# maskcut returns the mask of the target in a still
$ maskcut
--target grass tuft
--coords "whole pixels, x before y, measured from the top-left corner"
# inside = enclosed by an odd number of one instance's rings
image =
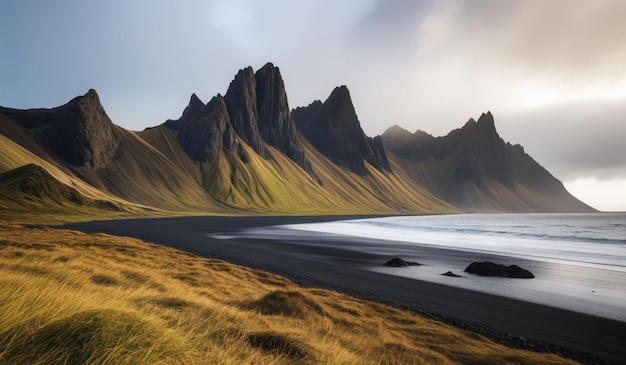
[[[96,284],[106,286],[115,286],[119,285],[119,283],[115,278],[105,275],[97,274],[99,275],[94,275],[91,277],[91,281]]]
[[[250,303],[249,307],[265,315],[282,315],[294,317],[305,317],[311,314],[326,315],[322,307],[315,301],[296,291],[284,291],[280,290],[270,292],[258,300]]]
[[[272,333],[255,333],[250,335],[246,338],[251,347],[252,346],[266,352],[279,355],[283,355],[295,359],[305,359],[308,355],[301,341],[295,340],[282,334]]]

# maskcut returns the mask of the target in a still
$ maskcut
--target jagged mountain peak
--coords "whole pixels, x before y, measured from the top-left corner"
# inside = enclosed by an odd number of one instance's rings
[[[168,121],[163,124],[167,127],[178,131],[177,137],[178,141],[183,149],[194,161],[203,162],[209,162],[216,158],[222,149],[236,150],[239,146],[237,139],[232,127],[228,113],[227,106],[223,97],[218,94],[209,101],[206,105],[194,101],[199,99],[192,97],[190,103],[179,120],[173,121]]]
[[[192,93],[188,106],[193,108],[195,109],[199,109],[203,107],[204,105],[204,104],[198,96],[194,93]]]
[[[74,99],[91,99],[91,100],[100,104],[100,101],[99,96],[96,90],[92,88],[90,88],[87,93],[82,96],[80,96],[77,98]]]
[[[475,126],[476,126],[477,122],[472,118],[470,118],[464,125],[462,128],[471,128]]]
[[[249,66],[239,70],[230,84],[226,93],[223,97],[219,94],[205,106],[194,93],[180,119],[174,121],[168,120],[164,125],[179,131],[179,141],[189,155],[196,161],[207,162],[216,155],[216,148],[234,146],[241,147],[236,140],[240,139],[248,144],[260,156],[265,159],[271,158],[267,145],[273,146],[311,174],[315,175],[311,165],[306,157],[299,133],[293,122],[282,77],[278,68],[271,63],[267,63],[256,72]],[[216,133],[224,135],[224,143],[216,147],[192,146],[191,143],[208,143]],[[210,118],[212,125],[217,126],[219,130],[209,136],[207,122]],[[192,136],[196,127],[197,136]],[[187,127],[183,127],[187,123],[191,124]],[[243,151],[242,147],[237,150]]]
[[[279,68],[275,66],[272,62],[268,62],[258,70],[257,71],[257,76],[259,72],[263,73],[267,72],[278,73],[280,74],[280,72]]]
[[[487,111],[486,113],[482,113],[478,120],[471,118],[467,121],[465,125],[460,130],[472,131],[472,134],[475,129],[484,132],[489,132],[492,134],[497,134],[495,126],[495,121],[493,116],[491,112]]]
[[[433,194],[458,206],[471,209],[478,209],[510,211],[541,211],[562,210],[583,211],[591,209],[567,193],[559,182],[529,156],[525,154],[521,146],[504,142],[496,131],[494,118],[490,111],[481,115],[477,120],[469,119],[462,128],[451,131],[447,136],[434,138],[424,133],[428,138],[420,138],[417,131],[414,136],[401,138],[399,133],[383,133],[383,140],[385,147],[393,157],[416,182],[423,184]]]
[[[390,166],[380,140],[370,139],[366,136],[361,127],[348,90],[346,86],[335,87],[324,103],[317,101],[306,107],[293,110],[292,114],[297,127],[306,138],[323,154],[339,165],[347,168],[357,174],[364,176],[367,172],[365,161],[369,162],[372,166],[379,170],[390,171]]]
[[[28,132],[46,151],[62,161],[76,167],[85,167],[93,169],[98,169],[108,164],[115,156],[120,145],[119,134],[116,127],[106,113],[95,90],[91,89],[83,95],[74,98],[62,106],[50,109],[31,109],[27,110],[3,109],[3,113],[25,128]]]
[[[324,103],[325,107],[334,114],[334,119],[338,124],[339,127],[349,127],[357,124],[360,125],[348,88],[344,85],[336,87]]]
[[[497,134],[496,130],[495,125],[494,117],[490,111],[486,111],[488,112],[481,114],[477,122],[477,125],[481,131],[487,131],[493,134]]]
[[[235,76],[233,81],[235,81],[253,78],[254,76],[254,70],[251,65],[238,70],[237,74]]]
[[[49,115],[48,121],[52,122],[52,127],[37,137],[57,156],[75,166],[87,166],[97,169],[102,167],[112,160],[119,147],[119,137],[114,125],[106,113],[95,90],[91,89],[85,94],[75,98],[63,106],[54,109],[53,113]]]
[[[231,83],[224,97],[232,125],[235,131],[240,137],[244,141],[249,145],[260,155],[265,158],[268,157],[268,151],[264,144],[258,128],[258,110],[257,106],[256,81],[253,68],[249,66],[243,69],[240,69]]]
[[[100,109],[103,111],[104,109],[100,101],[99,95],[95,89],[90,89],[83,95],[77,96],[71,100],[66,104],[55,109],[73,107],[77,106],[90,107],[94,109]]]
[[[2,155],[9,151],[9,159],[50,163],[61,168],[54,176],[68,175],[73,184],[81,180],[104,193],[145,205],[170,209],[205,208],[231,212],[238,208],[272,212],[406,212],[455,210],[448,203],[470,210],[509,211],[590,211],[589,207],[571,197],[559,182],[527,155],[521,146],[506,143],[496,134],[493,114],[487,112],[444,137],[435,137],[418,130],[414,134],[395,125],[380,136],[369,138],[363,132],[347,86],[336,87],[324,102],[317,100],[306,107],[290,110],[280,70],[269,62],[255,73],[250,67],[239,70],[224,96],[218,94],[205,105],[194,93],[179,119],[140,133],[130,132],[114,125],[107,115],[94,89],[58,108],[22,110],[0,108],[0,133],[12,141],[0,144]],[[31,166],[10,177],[36,187],[26,191],[30,197],[46,189],[60,192],[64,201],[72,201],[41,170]],[[298,162],[299,156],[310,156],[315,171],[308,175],[288,160],[285,155],[305,168],[305,163]],[[253,153],[258,148],[267,150],[264,161]],[[389,147],[389,136],[398,136],[396,149]],[[394,162],[391,166],[383,142]],[[303,135],[310,141],[299,146]],[[319,185],[311,180],[317,172]],[[303,147],[305,153],[299,155],[298,149]]]
[[[187,106],[184,110],[180,119],[178,119],[182,121],[187,120],[191,120],[197,117],[201,112],[205,105],[194,92],[190,98],[190,100]]]
[[[482,113],[480,117],[479,118],[478,122],[484,121],[488,122],[492,124],[494,123],[494,118],[490,110],[485,113]]]
[[[268,144],[276,148],[283,153],[309,173],[313,173],[312,167],[305,155],[304,148],[302,144],[296,127],[293,121],[283,80],[279,69],[271,63],[268,63],[255,73],[258,120],[258,126],[262,139]]]

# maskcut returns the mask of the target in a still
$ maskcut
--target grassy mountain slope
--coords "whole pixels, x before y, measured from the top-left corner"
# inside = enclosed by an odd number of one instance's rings
[[[25,219],[32,217],[33,221],[40,220],[54,220],[54,216],[63,216],[67,219],[69,215],[75,217],[95,216],[95,215],[112,217],[128,211],[129,207],[122,203],[106,200],[89,198],[81,194],[75,189],[57,180],[43,168],[34,164],[29,164],[4,172],[0,174],[0,221],[13,221],[18,217]]]
[[[179,211],[200,211],[216,206],[216,204],[191,177],[132,132],[121,131],[122,149],[115,157],[113,161],[102,168],[94,171],[90,169],[72,169],[80,176],[100,189],[133,202],[163,209]]]
[[[132,132],[113,125],[102,108],[94,90],[83,96],[79,97],[60,107],[51,109],[20,110],[0,109],[0,132],[13,142],[3,149],[8,155],[0,164],[8,167],[32,162],[45,167],[54,166],[50,171],[54,177],[67,184],[67,178],[91,186],[85,190],[100,191],[94,195],[107,196],[111,199],[125,200],[133,204],[180,212],[195,212],[207,210],[217,205],[196,182],[160,153]],[[59,139],[72,147],[60,147]],[[106,130],[109,135],[102,137],[100,130]],[[111,153],[101,152],[111,148],[115,150]],[[98,143],[101,138],[106,141]],[[26,150],[28,156],[23,156]]]
[[[0,173],[3,177],[0,181],[0,221],[49,223],[82,220],[98,217],[102,219],[130,215],[139,215],[154,214],[158,212],[143,206],[137,205],[98,190],[52,162],[44,160],[6,137],[0,134]]]
[[[222,151],[215,159],[209,162],[194,162],[182,149],[176,137],[177,132],[164,126],[144,130],[138,134],[156,148],[165,156],[186,171],[189,176],[193,176],[213,198],[229,205],[248,209],[271,212],[308,213],[370,213],[431,212],[454,211],[454,208],[434,198],[398,171],[394,174],[381,172],[370,167],[371,173],[364,177],[337,166],[316,150],[305,140],[306,155],[319,179],[318,181],[294,162],[270,146],[267,147],[271,158],[263,159],[244,143],[242,143],[249,161],[243,162],[239,155],[227,150]]]

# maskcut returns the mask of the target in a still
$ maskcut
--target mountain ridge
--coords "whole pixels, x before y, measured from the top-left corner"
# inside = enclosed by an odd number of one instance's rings
[[[388,160],[380,140],[367,137],[362,129],[352,102],[350,94],[345,85],[334,89],[325,102],[315,101],[308,106],[297,108],[292,111],[295,123],[300,131],[317,149],[336,163],[342,166],[346,166],[349,170],[357,174],[362,175],[366,174],[365,161],[380,171],[391,171]]]
[[[472,211],[588,211],[592,209],[569,195],[560,182],[523,152],[523,148],[505,143],[497,134],[493,114],[487,112],[444,137],[434,137],[424,132],[409,133],[396,126],[373,138],[364,134],[347,86],[336,87],[324,102],[318,100],[305,107],[290,109],[286,90],[279,68],[268,62],[256,72],[250,66],[238,71],[224,96],[218,94],[205,104],[194,92],[177,120],[169,120],[140,132],[133,132],[117,126],[110,120],[94,89],[57,108],[21,110],[0,107],[0,135],[12,142],[0,147],[0,152],[10,160],[0,162],[0,173],[30,163],[55,167],[55,179],[92,186],[83,190],[92,196],[107,197],[124,207],[146,207],[175,212],[327,214],[352,213],[434,213]]]
[[[485,211],[531,212],[568,211],[596,211],[568,193],[560,182],[526,153],[521,145],[513,145],[503,140],[496,131],[494,118],[490,111],[481,115],[477,121],[470,119],[461,128],[453,130],[445,136],[435,137],[419,130],[412,134],[396,126],[388,129],[382,136],[383,142],[392,159],[404,169],[414,181],[418,181],[432,194],[461,208]]]

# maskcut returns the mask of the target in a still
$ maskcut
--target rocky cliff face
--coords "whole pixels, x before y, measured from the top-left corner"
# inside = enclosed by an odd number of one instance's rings
[[[120,144],[114,125],[107,115],[102,106],[95,90],[91,89],[86,95],[77,98],[59,109],[59,117],[53,124],[51,129],[44,138],[54,153],[63,159],[78,167],[87,165],[96,169],[105,166],[115,156]]]
[[[239,140],[232,127],[225,102],[221,94],[213,98],[208,104],[204,105],[197,96],[193,94],[187,107],[184,111],[180,119],[173,121],[167,121],[164,126],[178,131],[177,139],[185,152],[194,160],[200,162],[208,162],[216,158],[219,153],[222,149],[226,149],[238,152],[243,159],[247,159],[246,155],[240,147]]]
[[[390,171],[389,162],[380,140],[368,139],[361,127],[348,90],[344,85],[335,89],[325,102],[316,101],[306,107],[298,108],[292,111],[293,118],[299,130],[320,152],[339,165],[347,168],[351,171],[360,175],[366,174],[365,160],[375,168],[382,171]]]
[[[63,106],[51,109],[20,110],[4,109],[3,113],[20,124],[48,151],[59,159],[77,167],[86,167],[94,169],[98,169],[110,162],[118,151],[120,144],[118,132],[102,106],[96,91],[92,89],[82,96],[76,97]]]
[[[435,140],[430,158],[445,159],[451,162],[450,166],[451,172],[450,178],[453,183],[459,184],[470,181],[483,189],[485,181],[496,181],[508,187],[512,187],[511,166],[505,143],[496,132],[494,121],[492,114],[488,112],[481,115],[477,122],[471,119],[459,130],[451,132],[446,139]]]
[[[478,121],[471,119],[461,128],[453,131],[443,137],[434,137],[420,130],[413,134],[396,126],[389,129],[381,136],[386,149],[413,180],[425,187],[436,196],[462,208],[484,210],[525,211],[594,211],[569,194],[560,182],[523,151],[522,146],[505,143],[496,131],[493,115],[489,112],[481,115]]]
[[[224,97],[228,112],[233,128],[240,138],[253,148],[258,154],[265,158],[269,156],[259,131],[258,124],[258,114],[256,88],[257,84],[255,76],[252,67],[248,67],[239,71],[229,86],[228,90]]]
[[[224,98],[218,95],[205,106],[194,94],[179,120],[166,122],[164,126],[177,130],[180,144],[190,157],[197,161],[207,162],[213,159],[221,148],[236,149],[243,159],[247,160],[243,148],[238,144],[238,140],[244,141],[260,156],[266,159],[270,157],[267,145],[273,146],[292,160],[310,174],[314,174],[312,167],[305,154],[301,139],[292,118],[283,81],[278,68],[269,63],[255,73],[251,67],[240,70],[231,83]]]
[[[382,137],[368,138],[363,132],[346,86],[335,88],[326,101],[316,101],[306,107],[290,111],[283,81],[279,69],[269,63],[255,73],[250,67],[239,71],[224,97],[218,95],[205,105],[196,95],[192,95],[180,118],[142,132],[130,132],[114,125],[106,114],[94,90],[57,108],[24,110],[0,108],[0,134],[12,144],[0,144],[0,158],[10,152],[14,156],[6,166],[15,166],[15,160],[35,162],[48,161],[73,178],[80,179],[101,192],[147,206],[171,209],[181,209],[213,207],[276,209],[286,212],[315,211],[321,206],[323,211],[335,211],[339,205],[344,211],[376,212],[449,211],[458,208],[486,211],[531,211],[585,212],[593,210],[570,195],[559,181],[524,152],[523,148],[505,143],[496,132],[493,115],[487,112],[475,121],[471,119],[461,128],[436,138],[424,132],[410,133],[398,127],[390,128]],[[329,158],[306,159],[307,154],[320,157],[315,149]],[[369,174],[373,168],[387,174],[380,180],[378,174]],[[305,136],[312,144],[303,144],[300,136]],[[28,152],[17,152],[13,144]],[[395,162],[392,174],[390,159]]]
[[[268,63],[256,72],[257,89],[256,89],[258,113],[258,124],[262,139],[268,144],[276,148],[287,156],[308,172],[312,173],[312,168],[310,162],[306,159],[303,146],[300,139],[297,129],[293,121],[287,98],[283,80],[280,73],[279,69]]]

